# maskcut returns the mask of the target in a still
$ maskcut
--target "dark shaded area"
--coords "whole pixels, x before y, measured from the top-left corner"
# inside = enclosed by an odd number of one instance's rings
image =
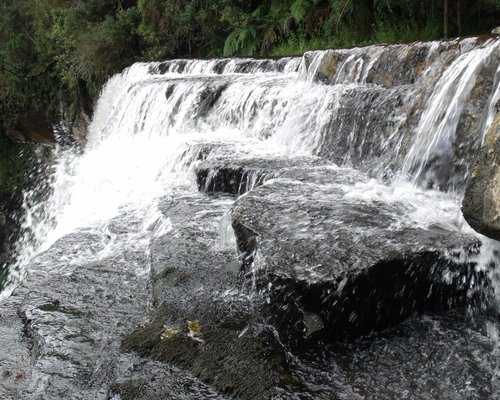
[[[51,148],[40,145],[36,146],[16,143],[5,137],[0,136],[0,291],[7,276],[7,265],[13,261],[15,255],[14,247],[16,241],[22,233],[21,228],[24,216],[23,203],[23,192],[30,189],[32,193],[31,201],[39,201],[47,195],[47,188],[45,184],[49,173]]]

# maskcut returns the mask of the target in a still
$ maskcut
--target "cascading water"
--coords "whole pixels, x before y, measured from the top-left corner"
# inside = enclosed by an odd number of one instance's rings
[[[1,294],[4,300],[33,271],[40,274],[70,274],[71,267],[85,261],[96,263],[132,249],[150,258],[150,240],[170,235],[175,224],[161,212],[161,199],[191,199],[198,191],[194,170],[202,160],[284,160],[297,164],[302,157],[336,163],[338,167],[354,168],[368,175],[367,179],[338,186],[347,201],[374,204],[403,204],[412,211],[388,229],[438,227],[449,232],[473,232],[461,218],[460,200],[471,163],[491,122],[500,93],[498,59],[500,39],[453,41],[306,53],[304,57],[275,60],[223,59],[206,61],[186,60],[136,64],[110,79],[101,93],[83,152],[59,148],[55,152],[56,162],[51,180],[51,194],[46,202],[28,208],[25,228],[29,234],[18,245],[18,262],[11,267],[9,287]],[[45,255],[76,233],[100,238],[91,246],[75,243],[71,251],[60,254],[60,263],[43,262]],[[475,255],[478,270],[486,270],[497,264],[495,242],[483,239],[482,253]],[[222,251],[235,246],[234,239],[228,236],[228,212],[233,200],[213,199],[215,209],[224,209]],[[335,393],[344,393],[345,398],[364,398],[361,393],[332,384]],[[271,171],[266,178],[250,180],[245,190],[280,175]],[[147,273],[147,263],[137,261],[136,273],[141,276]],[[321,374],[312,386],[324,387],[329,378]],[[498,336],[494,322],[487,327],[491,337]],[[380,350],[384,337],[376,339],[375,354]],[[368,375],[356,360],[350,365]],[[343,376],[342,380],[354,382],[359,378]],[[406,341],[399,338],[395,346],[406,346]],[[372,388],[381,397],[385,390]],[[215,179],[213,170],[207,179]],[[493,292],[499,288],[490,282]],[[318,202],[331,200],[318,197]],[[439,327],[430,334],[438,335]]]

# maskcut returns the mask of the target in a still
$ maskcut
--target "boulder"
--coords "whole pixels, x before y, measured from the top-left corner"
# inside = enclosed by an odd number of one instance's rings
[[[189,374],[154,360],[142,359],[137,355],[121,350],[121,338],[136,327],[148,322],[145,312],[149,296],[148,262],[143,240],[136,238],[142,227],[132,214],[120,216],[109,222],[105,231],[82,230],[62,237],[49,249],[33,258],[30,273],[10,297],[0,304],[0,344],[3,350],[0,356],[0,397],[7,399],[31,399],[38,398],[65,399],[69,398],[94,399],[112,398],[116,393],[123,399],[140,398],[144,399],[163,398],[184,398],[194,391],[204,398],[219,398],[214,390]],[[130,244],[130,237],[137,239]]]
[[[239,399],[272,398],[278,385],[294,384],[295,378],[289,373],[285,350],[277,340],[272,330],[264,325],[258,314],[258,303],[252,301],[251,293],[245,293],[236,252],[233,247],[224,246],[219,237],[219,224],[232,198],[207,198],[199,194],[163,199],[160,206],[161,212],[171,222],[171,231],[156,238],[151,244],[151,264],[152,310],[149,322],[125,336],[123,343],[125,349],[132,350],[143,356],[150,356],[189,371],[202,380],[212,385],[221,393],[227,393]]]
[[[6,129],[6,135],[15,142],[26,142],[48,144],[55,143],[55,134],[50,122],[43,113],[35,110],[30,110],[27,115],[20,118],[16,126]]]
[[[500,113],[497,113],[491,126],[485,138],[484,144],[480,152],[475,166],[467,183],[465,194],[462,204],[462,211],[466,220],[476,231],[496,240],[500,240]]]
[[[241,195],[255,187],[259,186],[270,179],[276,178],[292,170],[316,166],[323,166],[332,165],[331,163],[318,157],[277,157],[273,159],[248,155],[235,154],[222,156],[216,153],[206,159],[201,161],[196,165],[195,170],[197,185],[200,191],[210,194],[223,193],[235,195]]]
[[[415,193],[404,200],[392,194],[395,189],[382,185],[351,169],[330,167],[287,171],[288,175],[268,182],[240,197],[232,210],[232,223],[245,267],[269,302],[274,322],[283,339],[293,345],[298,345],[312,337],[320,336],[328,340],[357,336],[381,329],[400,321],[415,313],[444,309],[467,302],[471,296],[472,281],[481,281],[472,263],[463,262],[462,249],[467,253],[475,253],[480,245],[475,237],[461,233],[457,225],[443,222],[438,212],[435,218],[426,215],[427,222],[419,221],[418,215],[433,213],[410,199],[414,196],[425,203],[425,192]]]

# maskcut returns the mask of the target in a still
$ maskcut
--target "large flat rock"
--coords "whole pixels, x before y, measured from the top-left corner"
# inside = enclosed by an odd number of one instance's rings
[[[333,164],[321,158],[309,156],[290,157],[284,156],[277,156],[273,158],[265,157],[260,157],[250,154],[241,154],[235,153],[227,155],[225,154],[216,153],[210,155],[196,164],[194,170],[198,187],[200,191],[210,194],[222,193],[236,195],[241,195],[271,179],[286,175],[295,170],[301,170],[305,168],[328,166]]]
[[[169,231],[153,240],[151,244],[151,282],[153,295],[149,322],[130,333],[124,339],[124,347],[146,357],[151,357],[187,370],[204,381],[212,385],[221,393],[240,399],[263,399],[274,398],[277,388],[294,384],[294,378],[288,370],[285,350],[277,340],[272,329],[264,324],[264,317],[259,314],[259,303],[252,300],[252,293],[245,289],[234,243],[221,241],[221,231],[229,227],[220,224],[233,199],[228,197],[208,198],[200,193],[163,199],[160,203],[161,212],[171,225]]]
[[[122,338],[134,328],[147,322],[146,308],[150,299],[147,250],[149,243],[146,232],[142,232],[142,225],[134,215],[125,213],[108,223],[104,230],[86,229],[64,236],[47,250],[35,257],[30,265],[30,273],[10,297],[0,304],[0,343],[3,349],[0,359],[0,398],[5,399],[108,399],[119,393],[122,399],[136,399],[139,392],[142,399],[157,398],[158,392],[165,398],[183,398],[194,393],[206,398],[221,398],[211,387],[202,383],[190,373],[152,359],[145,359],[122,350]]]
[[[476,238],[463,234],[453,222],[445,222],[444,214],[453,208],[453,203],[441,198],[441,204],[427,192],[398,193],[398,189],[382,185],[351,169],[332,167],[288,171],[288,176],[270,181],[240,197],[232,210],[233,226],[246,268],[254,275],[257,285],[268,299],[276,324],[293,342],[314,334],[334,339],[367,333],[395,323],[415,313],[431,310],[442,310],[465,302],[471,295],[471,278],[475,274],[473,265],[459,260],[464,252],[475,252],[479,246]]]

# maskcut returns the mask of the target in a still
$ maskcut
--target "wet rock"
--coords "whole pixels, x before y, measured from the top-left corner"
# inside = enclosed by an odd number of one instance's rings
[[[5,213],[1,210],[0,211],[0,254],[1,255],[3,255],[7,236],[7,218]],[[0,256],[0,261],[3,258]]]
[[[213,73],[217,74],[230,73],[240,73],[242,74],[255,72],[257,70],[276,71],[279,67],[278,61],[269,59],[261,59],[229,58],[215,59],[211,60],[209,65],[202,69],[204,73]],[[170,60],[154,64],[150,68],[150,73],[155,74],[180,73],[189,74],[199,74],[201,71],[199,67],[204,61],[196,60],[177,59],[175,60]]]
[[[294,171],[288,177],[273,180],[239,198],[232,210],[233,226],[245,266],[256,278],[259,287],[268,298],[272,314],[282,338],[293,345],[300,344],[305,338],[322,336],[329,340],[361,335],[389,326],[415,313],[431,310],[442,310],[464,302],[471,296],[470,285],[472,278],[477,279],[472,265],[459,260],[460,249],[465,248],[472,253],[478,250],[477,239],[460,233],[457,227],[441,225],[438,221],[422,227],[412,216],[419,206],[406,199],[391,198],[390,189],[372,181],[361,174],[348,169],[332,168]],[[364,195],[370,191],[381,192],[380,199]]]
[[[341,57],[342,53],[331,51],[326,51],[320,61],[315,74],[314,80],[324,83],[330,83],[334,81],[338,66],[339,62],[345,61],[346,57]],[[314,53],[305,53],[304,57],[310,66],[312,55]]]
[[[459,48],[456,42],[445,42],[426,43],[400,44],[384,46],[372,46],[369,53],[362,48],[334,50],[329,50],[322,52],[309,52],[304,55],[308,68],[314,71],[312,79],[326,84],[359,83],[375,84],[387,88],[418,83],[423,79],[423,72],[434,63],[445,64],[451,62],[456,55]]]
[[[493,52],[490,57],[490,62],[482,66],[479,70],[468,99],[464,103],[457,127],[451,155],[437,155],[429,162],[427,167],[431,166],[435,170],[436,180],[446,183],[442,187],[448,190],[453,190],[453,188],[465,188],[467,179],[471,172],[471,168],[478,156],[481,146],[481,135],[477,134],[484,131],[483,125],[485,117],[488,113],[489,94],[493,92],[496,69],[496,67],[500,62],[500,54],[497,52]],[[498,110],[499,105],[494,105]]]
[[[255,306],[249,295],[240,291],[243,285],[235,250],[226,248],[219,242],[219,223],[230,200],[225,198],[208,200],[199,195],[164,200],[160,207],[164,215],[170,218],[173,228],[169,233],[154,240],[151,247],[152,307],[151,322],[127,335],[123,341],[124,348],[171,363],[190,372],[219,390],[240,399],[271,398],[276,386],[293,383],[294,379],[288,369],[284,350],[277,340],[272,330],[256,320]]]
[[[467,183],[465,194],[462,205],[462,210],[465,218],[472,228],[479,232],[496,240],[500,240],[500,114],[497,113],[492,125],[485,138],[485,142],[480,152],[477,162]]]
[[[308,78],[334,87],[328,108],[334,110],[328,123],[319,130],[320,139],[314,153],[338,164],[359,168],[378,178],[390,179],[396,171],[400,171],[409,152],[415,144],[416,128],[423,123],[422,110],[436,108],[428,103],[434,90],[438,87],[444,71],[458,60],[465,61],[472,46],[481,45],[481,41],[475,42],[468,39],[457,39],[453,41],[370,47],[369,52],[362,48],[308,53],[304,55]],[[407,172],[421,185],[446,190],[461,190],[469,173],[469,167],[480,146],[479,136],[494,88],[496,68],[498,64],[498,52],[493,51],[485,58],[485,62],[476,65],[476,71],[467,82],[467,88],[454,115],[446,133],[452,139],[439,145],[451,149],[445,152],[438,146],[430,151],[424,165],[417,164]],[[492,39],[490,35],[484,38],[485,43]],[[451,90],[449,96],[459,96]],[[474,60],[469,60],[470,65],[474,66]]]
[[[136,326],[147,323],[145,312],[150,295],[148,291],[148,264],[143,238],[138,238],[142,227],[131,213],[123,215],[111,221],[106,232],[86,230],[64,236],[49,249],[32,260],[30,274],[8,299],[0,305],[0,343],[3,349],[0,359],[0,397],[7,399],[66,399],[70,398],[93,399],[110,398],[114,393],[123,394],[123,398],[133,398],[132,381],[141,387],[156,378],[159,386],[163,388],[164,398],[181,398],[187,387],[193,394],[199,389],[200,396],[206,393],[209,398],[220,398],[215,391],[188,373],[162,365],[153,360],[140,359],[137,355],[124,353],[121,349],[121,338]],[[156,398],[154,393],[145,389],[144,399]],[[166,379],[174,385],[164,385]]]
[[[7,263],[9,260],[9,254],[8,250],[9,246],[8,235],[9,228],[8,230],[7,219],[6,215],[0,208],[0,291],[3,287],[8,274]]]
[[[271,179],[287,174],[290,170],[307,168],[315,166],[323,166],[332,165],[327,161],[317,157],[300,157],[286,158],[288,157],[264,158],[253,157],[250,155],[238,156],[238,154],[224,155],[223,157],[218,151],[196,165],[195,170],[197,183],[199,190],[210,194],[221,193],[237,195],[241,195]]]
[[[205,117],[219,99],[222,93],[226,88],[228,84],[224,81],[220,82],[215,81],[211,86],[207,86],[199,95],[198,103],[196,107],[192,117],[194,120]]]
[[[18,192],[7,196],[0,196],[0,288],[3,282],[1,269],[2,263],[10,262],[13,255],[13,250],[15,239],[18,237],[20,229],[20,221],[22,213],[22,195]]]
[[[321,146],[316,150],[316,154],[339,165],[353,166],[374,174],[383,174],[391,171],[398,170],[408,147],[412,139],[411,134],[414,124],[418,122],[419,114],[421,105],[418,100],[420,95],[420,87],[402,86],[392,88],[357,86],[346,86],[338,95],[335,105],[337,109],[329,122],[321,132]],[[352,132],[348,135],[342,134],[342,132]],[[388,154],[392,154],[391,159],[387,159]],[[381,172],[381,166],[386,167]],[[377,112],[384,109],[384,113]]]
[[[12,299],[18,300],[17,314],[20,318],[22,331],[10,337],[24,339],[23,345],[28,349],[31,360],[30,366],[26,370],[26,376],[21,398],[40,398],[44,396],[56,399],[86,397],[105,398],[107,384],[113,379],[119,356],[120,335],[129,327],[141,320],[141,309],[145,304],[145,294],[140,298],[137,294],[144,293],[145,279],[137,279],[137,264],[144,264],[144,255],[129,250],[122,259],[120,255],[89,263],[85,258],[91,259],[104,249],[105,243],[99,234],[83,233],[64,237],[47,252],[40,255],[34,261],[31,274],[16,291]],[[86,257],[68,264],[68,256],[77,252],[81,245],[86,248]],[[10,298],[2,307],[0,314],[12,302]],[[132,293],[136,292],[136,306],[132,302]],[[125,259],[131,262],[124,266]]]

